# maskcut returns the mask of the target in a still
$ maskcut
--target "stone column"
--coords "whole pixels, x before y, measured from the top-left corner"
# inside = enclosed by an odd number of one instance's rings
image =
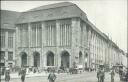
[[[31,27],[29,22],[28,24],[28,52],[27,56],[28,54],[27,59],[27,64],[28,66],[32,66],[31,56],[32,54],[30,52],[31,38]]]
[[[92,29],[90,29],[90,35],[89,48],[89,53],[90,51],[89,56],[89,68],[91,68],[92,62],[92,57],[91,59],[92,55],[92,48],[91,43],[92,37],[91,39],[92,35]]]
[[[40,56],[41,58],[40,57],[41,62],[40,60],[41,64],[40,62],[41,67],[44,67],[45,65],[45,63],[46,59],[45,61],[46,55],[45,57],[46,54],[44,52],[44,48],[46,45],[46,31],[47,33],[45,26],[45,22],[42,22],[42,51],[41,49],[42,52]]]
[[[20,66],[17,64],[20,64],[19,60],[20,62],[19,58],[20,56],[18,52],[18,48],[20,43],[19,40],[19,33],[18,26],[16,26],[15,39],[15,62],[16,66]]]
[[[5,31],[5,49],[8,49],[8,31]]]
[[[15,62],[16,59],[16,55],[15,57],[16,53],[16,29],[13,33],[13,59]],[[15,67],[15,63],[14,61],[14,65]]]
[[[5,67],[9,66],[8,65],[8,52],[9,51],[5,50]]]
[[[128,52],[126,53],[127,61],[127,73],[128,71]]]
[[[71,22],[72,22],[71,28],[72,30],[72,37],[71,35],[72,41],[71,43],[72,47],[72,53],[70,57],[70,62],[71,60],[70,66],[74,63],[72,62],[76,62],[75,56],[76,57],[78,57],[79,53],[77,52],[79,52],[80,40],[80,19],[78,18],[72,18]]]
[[[6,31],[5,34],[5,66],[8,66],[8,31]]]
[[[36,30],[36,41],[35,39],[36,43],[36,46],[34,47],[37,47],[37,27],[38,29],[37,24],[35,28]]]
[[[56,59],[57,57],[56,61],[57,59],[56,63],[57,61],[57,66],[60,67],[61,65],[61,55],[59,50],[60,42],[60,37],[61,39],[60,32],[60,24],[59,20],[56,20],[56,38],[57,36],[56,40],[57,52],[56,56],[57,54]]]

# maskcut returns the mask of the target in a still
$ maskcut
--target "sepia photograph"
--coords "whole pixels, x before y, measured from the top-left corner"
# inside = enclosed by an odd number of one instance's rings
[[[59,0],[45,1],[1,1],[0,20],[1,20],[0,35],[0,82],[128,82],[128,51],[127,53],[128,48],[127,43],[128,38],[127,9],[127,0]]]

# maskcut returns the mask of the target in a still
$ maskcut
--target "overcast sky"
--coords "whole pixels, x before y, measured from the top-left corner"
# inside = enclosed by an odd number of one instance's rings
[[[86,13],[89,20],[99,29],[103,32],[111,37],[114,42],[117,43],[118,46],[125,51],[127,50],[127,0],[92,0],[88,1],[89,0],[85,1],[69,1],[76,4]],[[17,11],[21,12],[26,11],[30,9],[44,5],[55,3],[61,2],[65,2],[63,1],[2,1],[1,4],[1,9],[8,10]]]

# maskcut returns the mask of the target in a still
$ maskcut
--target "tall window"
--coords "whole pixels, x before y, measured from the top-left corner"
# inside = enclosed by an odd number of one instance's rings
[[[28,24],[20,24],[19,27],[19,37],[20,47],[28,47]]]
[[[4,51],[0,51],[0,58],[1,62],[3,62],[5,58],[4,59],[5,55],[5,52]]]
[[[8,60],[11,61],[13,60],[13,52],[8,52]]]
[[[84,41],[83,36],[83,23],[82,20],[80,24],[81,30],[80,34],[81,33],[80,37],[81,35],[80,39],[80,43],[82,46],[83,42],[83,39]]]
[[[46,22],[46,42],[47,46],[56,46],[56,22],[54,21],[48,21],[50,22]]]
[[[31,41],[31,47],[41,47],[42,38],[42,34],[41,23],[39,22],[35,23],[32,23],[31,26],[32,27],[31,30],[31,39],[32,43]]]
[[[41,23],[37,24],[37,28],[36,26],[37,30],[37,47],[41,47],[42,38],[42,34]]]
[[[79,52],[79,64],[82,64],[82,60],[83,62],[82,57],[82,52]]]
[[[8,46],[9,48],[13,48],[13,32],[9,31],[8,34]]]
[[[5,48],[5,31],[1,30],[0,29],[1,35],[0,33],[1,43],[1,48]]]
[[[60,23],[60,46],[71,46],[71,31],[72,33],[71,29],[72,31],[71,26],[71,21],[69,20],[61,20]]]

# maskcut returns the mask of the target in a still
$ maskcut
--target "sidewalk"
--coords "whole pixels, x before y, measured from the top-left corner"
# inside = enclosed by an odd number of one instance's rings
[[[41,76],[46,77],[48,76],[48,73],[43,72],[41,73],[30,73],[26,74],[26,76],[27,78],[32,77],[37,77]],[[14,73],[10,74],[11,79],[16,79],[21,77],[22,76],[18,75],[18,73]],[[6,77],[4,76],[5,75],[1,76],[1,80],[2,80]]]
[[[40,73],[30,73],[26,74],[26,78],[35,77],[48,77],[49,73],[42,72]],[[18,73],[11,73],[10,75],[11,79],[16,79],[21,78],[20,74],[19,76]],[[61,74],[56,73],[56,75],[67,75],[67,73],[59,73]],[[2,77],[1,75],[1,80],[4,80],[5,79],[5,75],[3,75]]]
[[[39,77],[48,77],[48,74],[50,73],[41,72],[43,73],[32,73],[26,74],[26,78]],[[92,77],[88,77],[87,82],[89,79],[89,81],[93,79],[93,80],[97,81],[96,74],[96,72],[83,72],[82,75],[84,74],[85,75],[92,74]],[[61,75],[61,77],[64,76],[62,77],[68,78],[69,76],[69,74],[72,78],[72,75],[74,77],[75,75],[75,77],[80,75],[82,74],[76,74],[70,75],[69,73],[67,76],[67,73],[63,73],[57,74],[56,72],[56,75],[60,77]],[[12,73],[14,74],[10,74],[12,80],[13,79],[18,79],[21,77],[17,74],[19,73]],[[110,73],[105,73],[105,81],[109,82],[111,78],[111,77]],[[119,82],[119,75],[117,74],[115,74],[115,82]],[[2,76],[1,79],[4,80],[4,76]],[[65,76],[66,76],[67,77],[65,77]]]

